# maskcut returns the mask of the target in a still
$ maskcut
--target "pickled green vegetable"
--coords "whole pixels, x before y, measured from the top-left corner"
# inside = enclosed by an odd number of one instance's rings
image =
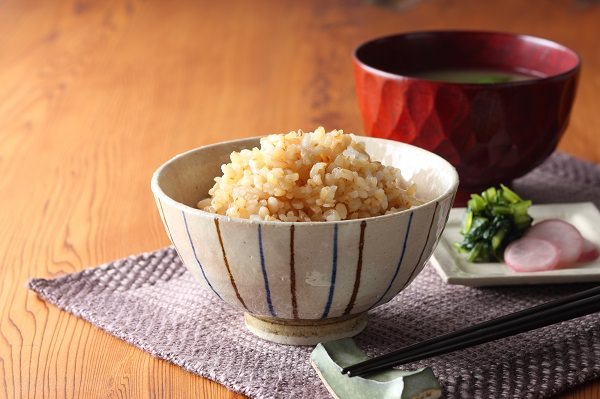
[[[454,244],[459,252],[467,254],[469,262],[498,262],[503,260],[504,250],[509,243],[521,237],[526,230],[530,227],[533,219],[528,213],[531,201],[522,199],[514,192],[502,184],[499,189],[491,187],[480,194],[472,194],[467,206],[467,210],[463,220],[461,231],[463,240]]]

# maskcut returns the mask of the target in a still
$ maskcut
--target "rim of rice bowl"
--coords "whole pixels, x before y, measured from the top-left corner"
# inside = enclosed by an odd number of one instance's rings
[[[338,220],[334,221],[295,221],[295,222],[275,220],[260,220],[234,217],[211,212],[205,211],[196,207],[189,206],[173,199],[163,191],[158,182],[159,177],[164,169],[177,160],[202,149],[207,149],[213,147],[217,147],[238,142],[255,140],[259,142],[266,135],[234,139],[206,145],[192,149],[176,155],[165,162],[153,173],[151,181],[151,188],[154,194],[164,199],[173,206],[189,213],[207,216],[221,220],[234,221],[242,223],[257,224],[266,224],[281,225],[294,224],[298,226],[318,224],[317,225],[357,223],[366,220],[381,219],[394,217],[427,206],[434,201],[451,194],[458,185],[459,179],[457,171],[448,161],[436,154],[413,145],[392,140],[355,135],[357,134],[352,135],[360,141],[386,142],[392,144],[400,144],[411,148],[429,157],[438,158],[450,168],[450,172],[454,175],[453,182],[443,193],[420,204],[412,207],[391,213],[363,218]]]

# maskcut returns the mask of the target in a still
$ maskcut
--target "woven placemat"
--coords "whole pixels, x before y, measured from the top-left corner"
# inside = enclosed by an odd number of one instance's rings
[[[33,279],[28,286],[46,300],[159,358],[172,362],[191,372],[214,380],[237,392],[256,398],[329,398],[328,393],[309,364],[310,347],[296,347],[273,344],[256,338],[245,329],[242,315],[201,289],[182,265],[173,248],[169,247],[154,252],[141,254],[54,279]],[[592,315],[578,319],[411,365],[410,368],[430,365],[444,386],[445,396],[449,398],[536,398],[547,397],[600,376],[600,316]],[[585,284],[529,287],[503,287],[479,289],[445,285],[429,265],[409,287],[388,303],[370,312],[368,328],[357,337],[358,344],[372,356],[440,334],[556,298],[589,287]],[[592,201],[600,207],[600,167],[557,153],[541,166],[514,184],[516,191],[537,202]]]

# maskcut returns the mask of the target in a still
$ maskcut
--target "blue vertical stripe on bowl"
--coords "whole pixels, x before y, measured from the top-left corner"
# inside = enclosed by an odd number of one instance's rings
[[[216,291],[210,282],[206,275],[203,267],[197,255],[195,247],[192,240],[184,210],[182,213],[186,232],[196,261],[199,267],[206,282],[213,292],[221,299],[222,299],[221,295]]]
[[[334,223],[333,244],[332,269],[331,276],[329,291],[327,301],[323,313],[321,317],[323,319],[327,317],[329,313],[333,298],[335,288],[337,269],[337,263],[338,231],[338,225]]]
[[[406,281],[401,290],[401,291],[410,283],[420,266],[423,260],[423,256],[428,245],[430,238],[432,229],[434,228],[434,224],[435,218],[438,208],[439,203],[436,201],[432,217],[424,245],[417,262],[413,268],[409,277]]]
[[[414,212],[410,212],[403,244],[401,254],[395,270],[394,274],[385,291],[379,298],[370,308],[373,308],[380,303],[380,302],[387,294],[391,288],[397,277],[401,268],[404,258],[406,251],[409,236]]]
[[[171,231],[171,230],[167,221],[166,215],[163,208],[162,203],[162,202],[159,197],[155,197],[157,202],[159,206],[159,213],[163,221],[163,223],[167,231],[168,236],[180,260],[183,262],[183,259],[180,253],[179,254],[179,250],[175,244]]]
[[[295,261],[294,240],[295,230],[295,226],[293,223],[290,227],[290,286],[290,290],[292,305],[292,313],[294,319],[298,319],[297,299],[296,294],[296,280]]]
[[[274,310],[271,298],[271,294],[269,284],[268,275],[266,270],[265,263],[263,248],[262,239],[262,228],[260,224],[258,224],[258,234],[259,252],[264,284],[267,304],[268,306],[269,312],[271,316],[276,317],[276,314]]]

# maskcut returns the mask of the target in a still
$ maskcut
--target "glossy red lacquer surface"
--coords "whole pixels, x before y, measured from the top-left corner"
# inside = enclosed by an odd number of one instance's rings
[[[528,36],[486,32],[439,31],[403,34],[370,41],[358,47],[354,55],[354,68],[358,101],[367,134],[409,143],[434,152],[444,157],[457,168],[461,181],[460,191],[476,191],[494,184],[505,183],[526,173],[538,165],[553,152],[567,125],[575,94],[580,62],[576,53],[553,42]],[[520,82],[485,84],[464,84],[439,82],[407,77],[410,72],[450,68],[489,68],[509,70],[531,70],[547,77]]]

